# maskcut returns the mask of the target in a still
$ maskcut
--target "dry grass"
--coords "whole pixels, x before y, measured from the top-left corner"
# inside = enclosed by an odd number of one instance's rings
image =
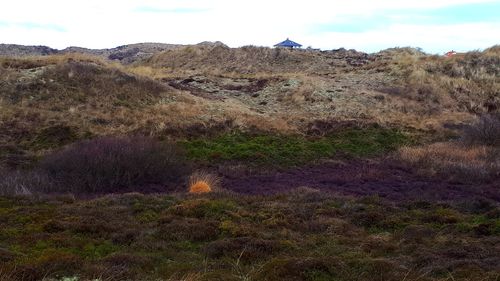
[[[181,277],[172,277],[165,281],[197,281],[202,280],[201,275],[202,274],[195,273],[191,273]]]
[[[174,139],[239,130],[253,132],[302,133],[317,120],[333,120],[408,127],[426,130],[441,130],[444,124],[464,124],[473,118],[471,112],[498,111],[499,100],[498,61],[498,47],[447,59],[429,56],[407,49],[394,50],[372,56],[367,64],[361,67],[348,66],[350,60],[364,59],[362,54],[276,50],[249,46],[244,48],[231,49],[218,45],[186,47],[159,53],[147,61],[125,66],[102,58],[78,53],[26,58],[0,58],[0,148],[13,145],[21,152],[14,155],[0,151],[0,164],[6,158],[36,158],[50,149],[87,137],[137,133]],[[199,89],[181,90],[168,86],[167,81],[188,79],[201,74],[203,83],[198,83]],[[71,128],[67,139],[60,139],[55,135],[47,136],[46,132],[54,131],[53,127]],[[253,87],[263,81],[264,86]],[[231,126],[224,126],[231,119]]]
[[[420,147],[404,147],[400,149],[398,155],[399,159],[423,173],[433,176],[445,176],[451,179],[474,181],[490,180],[500,175],[500,151],[496,148],[485,146],[465,146],[460,144],[447,142],[448,143],[437,143]]]
[[[174,49],[159,53],[146,60],[143,64],[157,68],[161,68],[171,72],[175,72],[187,74],[208,72],[213,73],[221,72],[226,73],[236,73],[246,75],[252,75],[263,72],[268,73],[327,73],[331,72],[333,68],[338,66],[343,67],[349,66],[348,62],[340,60],[346,54],[312,52],[301,50],[272,49],[263,47],[249,46],[234,49],[219,45],[212,46],[189,46],[182,48]],[[365,54],[359,53],[350,54],[355,58],[363,58]]]
[[[443,110],[452,110],[476,113],[491,112],[500,112],[500,99],[498,95],[500,91],[500,81],[498,77],[500,73],[500,54],[498,45],[481,52],[471,52],[457,55],[450,58],[435,56],[426,56],[418,53],[402,52],[392,56],[389,66],[390,74],[401,79],[395,84],[391,85],[390,93],[421,102],[428,103],[430,111]]]
[[[215,192],[216,191],[220,191],[220,179],[218,176],[202,171],[198,171],[194,173],[189,177],[188,189],[189,194],[199,194]]]
[[[41,67],[51,65],[59,65],[64,64],[69,62],[92,63],[99,65],[105,66],[112,66],[119,67],[119,64],[106,60],[101,57],[88,54],[78,53],[64,53],[66,54],[61,54],[45,56],[29,56],[17,58],[4,57],[0,57],[0,67],[7,69],[31,69],[37,67]]]

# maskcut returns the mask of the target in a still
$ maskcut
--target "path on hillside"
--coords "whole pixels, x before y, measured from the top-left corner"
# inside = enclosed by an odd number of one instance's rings
[[[332,192],[344,195],[363,196],[377,195],[391,201],[416,201],[420,200],[431,201],[451,201],[460,200],[483,199],[500,202],[500,179],[492,183],[485,184],[457,183],[422,177],[404,169],[393,165],[381,163],[357,162],[353,161],[346,163],[328,163],[315,166],[298,168],[273,174],[241,176],[226,176],[223,181],[223,187],[239,193],[254,194],[270,194],[284,192],[300,187],[308,187]]]

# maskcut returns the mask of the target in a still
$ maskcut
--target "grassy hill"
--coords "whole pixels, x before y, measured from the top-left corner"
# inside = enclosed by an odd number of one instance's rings
[[[498,280],[500,269],[500,47],[456,55],[450,58],[426,54],[411,48],[396,48],[370,54],[345,49],[327,51],[274,49],[250,46],[231,49],[218,41],[189,46],[144,43],[97,51],[73,47],[65,50],[9,45],[0,45],[0,280],[45,281],[80,280],[407,280]],[[194,190],[210,191],[197,195]]]
[[[395,49],[373,54],[342,50],[332,51],[294,51],[253,47],[232,49],[220,44],[212,44],[176,48],[155,54],[149,58],[130,65],[124,65],[97,56],[75,53],[22,58],[2,57],[0,65],[1,78],[0,91],[2,145],[14,144],[28,150],[51,147],[50,132],[58,129],[66,130],[71,140],[92,136],[138,132],[163,137],[188,136],[190,131],[209,131],[214,127],[224,130],[250,130],[298,134],[321,133],[338,123],[375,124],[392,127],[437,131],[462,125],[473,120],[475,114],[499,112],[499,92],[500,54],[497,46],[482,52],[474,52],[447,58],[426,55],[411,49]]]

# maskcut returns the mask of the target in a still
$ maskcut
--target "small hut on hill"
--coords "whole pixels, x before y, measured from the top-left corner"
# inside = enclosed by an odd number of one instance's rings
[[[292,49],[297,48],[301,48],[302,46],[302,45],[291,40],[290,40],[287,38],[286,40],[275,45],[274,46],[274,47],[281,48],[288,48]]]

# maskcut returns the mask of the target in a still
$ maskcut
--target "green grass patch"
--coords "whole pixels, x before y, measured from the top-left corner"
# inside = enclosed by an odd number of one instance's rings
[[[228,133],[211,139],[197,139],[186,141],[182,143],[191,159],[204,162],[243,161],[249,164],[268,165],[291,166],[307,163],[319,159],[331,158],[338,154],[348,157],[371,157],[383,154],[409,142],[409,136],[397,130],[380,128],[369,128],[367,129],[349,129],[321,138],[308,138],[300,136],[260,135],[251,135],[239,132]]]

